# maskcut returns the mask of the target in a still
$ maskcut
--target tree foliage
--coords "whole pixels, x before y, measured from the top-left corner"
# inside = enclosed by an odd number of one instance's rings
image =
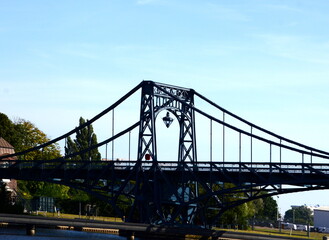
[[[265,223],[266,225],[271,224],[275,225],[273,224],[277,223],[278,217],[278,208],[277,201],[275,200],[271,197],[267,197],[262,199],[263,204],[262,208],[259,208],[259,209],[255,217],[255,218],[259,224]]]
[[[101,160],[101,156],[97,148],[83,152],[85,150],[97,144],[97,137],[95,133],[94,132],[93,127],[91,124],[77,131],[76,135],[76,139],[72,140],[70,136],[67,139],[67,143],[65,147],[65,155],[75,154],[73,153],[81,152],[81,153],[75,156],[70,158],[72,160],[94,161]],[[80,116],[79,122],[79,126],[85,125],[86,121],[81,117]]]
[[[284,217],[284,221],[292,223],[302,224],[306,224],[311,223],[309,224],[313,225],[313,220],[312,211],[308,208],[305,206],[298,206],[300,207],[295,207],[286,211]]]
[[[267,225],[276,223],[277,219],[277,208],[278,210],[277,202],[271,197],[265,197],[267,198],[258,199],[244,203],[235,207],[227,209],[220,217],[215,225],[226,227],[237,227],[241,229],[247,229],[251,225],[251,221],[255,221],[257,223],[263,223]],[[241,192],[231,192],[230,194],[226,194],[222,196],[214,196],[207,199],[201,204],[204,205],[215,206],[209,209],[206,218],[212,221],[211,219],[215,219],[220,209],[216,209],[218,198],[220,199],[222,203],[226,203],[230,204],[245,198],[245,194]],[[224,189],[231,189],[235,187],[235,185],[231,183],[223,183],[219,184],[213,184],[211,189],[215,192]],[[206,190],[201,186],[199,186],[199,192],[200,196],[206,194]],[[197,223],[199,220],[197,218]]]
[[[68,193],[69,187],[64,186],[56,184],[46,182],[34,181],[18,181],[18,185],[20,190],[26,198],[32,198],[38,196],[45,196],[59,198],[68,198]],[[15,123],[15,127],[17,134],[20,138],[19,145],[16,147],[21,151],[34,147],[47,142],[50,140],[45,133],[40,130],[33,124],[31,122],[21,119]],[[22,159],[25,160],[50,160],[61,156],[59,146],[56,144],[52,144],[39,150],[33,151],[24,155]]]
[[[16,153],[22,151],[32,148],[49,141],[49,139],[45,133],[40,130],[32,123],[23,119],[19,119],[13,122],[4,114],[0,112],[0,136],[7,140],[15,149]],[[90,195],[82,191],[62,185],[47,182],[37,181],[28,181],[18,180],[18,188],[22,195],[26,199],[30,199],[41,196],[54,197],[70,210],[73,202],[76,206],[76,202],[88,203],[91,199]],[[91,125],[77,132],[77,139],[73,141],[69,137],[65,151],[71,153],[80,151],[97,144],[97,138],[93,131],[93,127]],[[23,160],[48,160],[57,158],[61,156],[60,149],[57,144],[52,144],[42,149],[30,152],[20,157]],[[96,148],[89,153],[81,154],[74,158],[76,160],[100,160],[101,156]],[[80,125],[85,124],[85,120],[80,118],[79,123]]]
[[[69,192],[68,193],[70,200],[77,201],[86,202],[90,200],[90,195],[85,192],[74,188],[70,188]]]
[[[220,226],[227,227],[237,227],[241,229],[248,229],[250,220],[262,210],[264,205],[262,199],[258,199],[256,200],[250,201],[237,206],[233,208],[230,208],[223,213],[220,217],[218,222],[216,224]],[[221,201],[227,203],[235,202],[244,198],[244,193],[238,192],[232,192],[231,194],[227,194],[220,197]],[[230,183],[226,183],[222,184],[212,184],[213,191],[218,191],[224,188],[225,189],[234,188],[234,184]],[[207,218],[210,219],[214,218],[219,213],[219,209],[213,208],[213,210],[208,210]],[[215,199],[217,196],[206,200],[208,204],[216,206],[216,202]],[[202,187],[200,187],[200,191],[204,191]],[[204,192],[199,192],[201,196]]]
[[[23,119],[19,119],[13,123],[4,113],[0,113],[0,136],[10,143],[14,148],[16,152],[20,152],[47,142],[50,140],[45,133],[40,130],[32,123]],[[61,156],[59,146],[58,144],[52,144],[39,150],[28,153],[23,156],[21,156],[22,160],[47,160],[59,157]]]
[[[71,137],[67,138],[65,149],[65,157],[75,153],[84,152],[68,158],[69,160],[96,161],[101,160],[101,156],[97,148],[83,152],[85,150],[97,144],[97,137],[93,130],[93,126],[91,124],[77,131],[76,137],[73,141]],[[91,196],[85,192],[75,189],[71,188],[68,194],[69,194],[70,198],[72,202],[86,202],[91,200]],[[80,116],[79,122],[79,126],[85,125],[86,121]]]
[[[238,227],[242,229],[247,229],[249,225],[249,221],[263,208],[263,203],[262,199],[257,199],[259,200],[250,201],[229,209],[225,211],[221,218],[220,223],[221,221],[221,225],[233,225]],[[242,198],[243,196],[244,198],[243,193],[235,193],[230,196],[226,197],[225,201],[232,202],[230,201],[235,201]],[[234,184],[225,184],[225,188],[234,186],[232,185]]]
[[[0,122],[1,126],[0,131],[0,135],[10,143],[14,148],[16,152],[20,152],[47,142],[50,140],[45,133],[40,130],[32,123],[23,119],[19,119],[13,123],[4,113],[0,113]],[[38,196],[46,196],[60,198],[67,198],[69,197],[68,193],[69,187],[63,186],[56,184],[46,182],[34,181],[28,181],[18,180],[18,187],[20,191],[25,198],[32,198]],[[60,157],[61,155],[59,147],[57,144],[52,144],[41,149],[27,153],[19,157],[23,160],[48,160]]]
[[[8,116],[2,113],[0,113],[0,137],[2,137],[3,138],[13,146],[17,146],[17,141],[18,143],[19,139],[16,132],[14,123],[8,118]]]
[[[69,194],[70,187],[62,185],[47,182],[39,181],[27,181],[19,180],[18,183],[18,187],[20,191],[26,199],[31,199],[35,197],[45,196],[50,197],[61,199],[67,199],[70,197]]]
[[[19,151],[23,151],[37,146],[46,143],[50,140],[45,133],[40,130],[32,123],[26,120],[20,119],[15,124],[15,128],[17,136],[19,136],[19,140],[15,148],[16,152]],[[58,144],[51,144],[41,149],[28,153],[23,156],[23,160],[48,160],[60,157],[61,156],[60,151]]]

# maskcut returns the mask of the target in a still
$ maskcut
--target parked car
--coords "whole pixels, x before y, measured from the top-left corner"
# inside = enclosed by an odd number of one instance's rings
[[[298,230],[297,229],[297,228],[296,224],[290,223],[281,223],[283,224],[283,228],[286,229]]]
[[[307,231],[307,225],[297,225],[297,230],[302,231]]]
[[[323,227],[318,227],[318,232],[321,233],[329,233],[329,228]]]

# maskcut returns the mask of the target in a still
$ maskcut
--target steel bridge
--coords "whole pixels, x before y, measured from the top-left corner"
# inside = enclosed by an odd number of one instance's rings
[[[216,222],[226,210],[252,200],[287,193],[323,189],[329,189],[329,152],[324,151],[301,144],[262,128],[230,112],[193,90],[149,81],[143,81],[111,106],[84,124],[57,138],[39,146],[18,153],[0,157],[0,178],[45,181],[66,185],[88,192],[111,204],[118,214],[126,216],[127,221],[160,224],[190,224]],[[28,155],[34,152],[42,153],[49,145],[65,141],[69,137],[105,117],[112,113],[112,134],[97,144],[77,152],[70,152],[59,158],[48,160],[26,160]],[[166,113],[162,119],[168,128],[174,120],[171,116],[176,117],[179,127],[177,160],[166,161],[158,156],[157,139],[161,137],[161,133],[156,131],[156,120],[159,119],[162,111]],[[114,112],[138,91],[140,91],[140,113],[135,122],[114,133]],[[74,157],[85,154],[94,149],[105,148],[107,157],[108,145],[112,146],[112,158],[101,161],[73,161]],[[129,160],[114,160],[114,143],[129,135],[129,142],[122,145],[129,146]],[[136,131],[136,159],[130,159],[131,134]],[[198,160],[197,143],[208,150],[209,157]],[[129,206],[129,212],[125,212],[118,207],[124,205]],[[9,157],[18,157],[15,162],[4,160]],[[197,138],[196,132],[205,132],[209,131]],[[130,115],[129,120],[133,121],[134,117]]]

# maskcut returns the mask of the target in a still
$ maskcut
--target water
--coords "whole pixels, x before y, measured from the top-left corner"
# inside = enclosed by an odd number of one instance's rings
[[[76,240],[80,239],[91,240],[89,239],[96,240],[125,240],[128,238],[115,235],[98,233],[93,233],[77,231],[62,230],[48,229],[37,228],[34,236],[26,236],[26,230],[22,228],[20,229],[0,228],[0,239],[3,240]],[[136,240],[139,238],[135,238]]]

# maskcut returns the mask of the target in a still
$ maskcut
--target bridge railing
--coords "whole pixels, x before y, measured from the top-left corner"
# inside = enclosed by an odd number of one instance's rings
[[[214,172],[243,173],[247,172],[262,173],[280,173],[284,172],[292,174],[298,174],[303,173],[308,174],[312,173],[317,174],[329,174],[329,164],[291,163],[261,163],[254,162],[250,163],[232,162],[208,162],[192,163],[188,162],[184,163],[179,163],[175,161],[167,162],[157,162],[156,166],[159,171],[180,172],[180,171],[201,172],[205,172],[209,173]],[[122,170],[128,171],[132,170],[137,163],[137,161],[32,161],[34,160],[26,161],[20,161],[18,160],[12,163],[7,161],[1,160],[0,163],[0,168],[5,169],[31,169],[31,168],[43,170],[74,170],[78,169],[83,170],[94,170],[111,169],[119,171]],[[147,161],[138,162],[145,172],[153,168],[154,168],[154,163]]]

